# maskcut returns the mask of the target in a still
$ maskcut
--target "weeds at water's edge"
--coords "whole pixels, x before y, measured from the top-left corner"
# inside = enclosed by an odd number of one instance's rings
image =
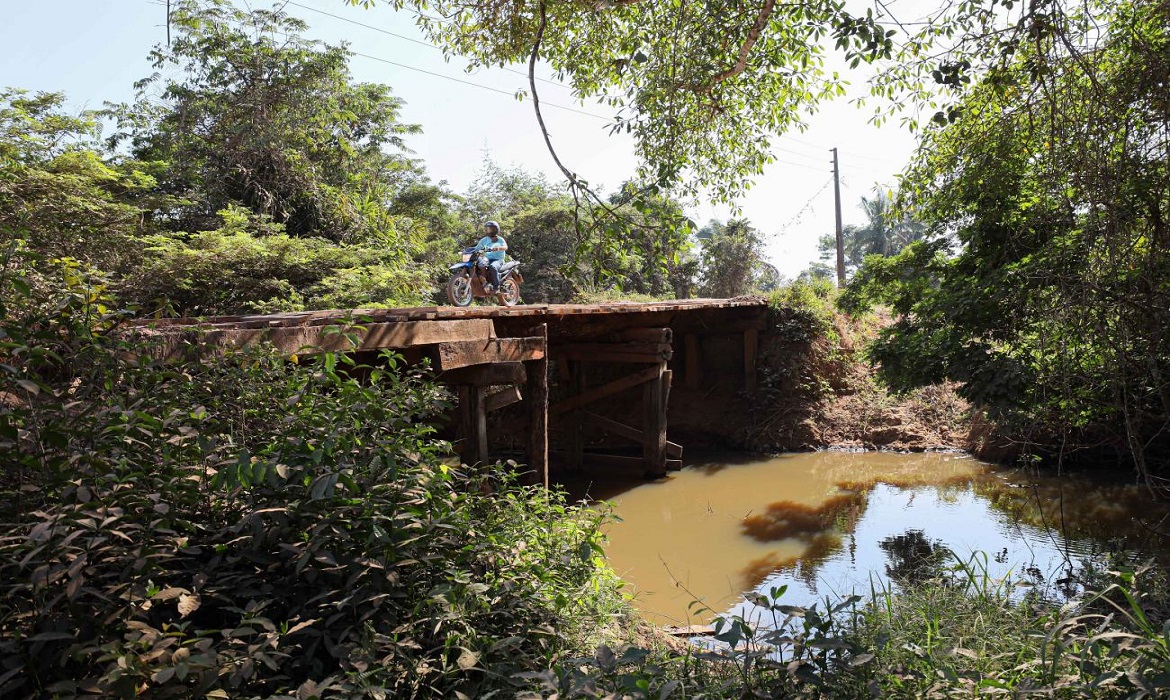
[[[992,578],[983,554],[962,560],[948,554],[950,562],[930,578],[875,585],[867,602],[856,596],[810,608],[783,604],[784,587],[748,598],[755,606],[753,615],[716,617],[715,633],[700,644],[654,643],[644,646],[602,647],[593,658],[566,659],[548,671],[525,678],[536,686],[528,697],[733,698],[751,697],[920,698],[988,695],[1107,698],[1160,697],[1170,686],[1170,593],[1165,585],[1165,572],[1149,566],[1087,567],[1079,576],[1096,590],[1062,605],[1029,581]]]

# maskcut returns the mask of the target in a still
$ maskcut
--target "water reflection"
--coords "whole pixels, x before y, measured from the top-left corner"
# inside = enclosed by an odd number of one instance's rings
[[[709,622],[710,614],[694,615],[689,607],[696,598],[716,613],[743,606],[742,593],[787,584],[791,604],[813,603],[825,594],[868,593],[872,577],[910,581],[928,577],[946,549],[962,557],[976,551],[990,552],[987,568],[994,575],[1030,570],[1048,581],[1061,577],[1069,562],[1115,543],[1156,549],[1136,515],[1156,522],[1167,510],[1150,502],[1138,487],[1052,479],[1030,480],[1020,474],[994,469],[966,456],[948,454],[815,453],[763,458],[709,459],[659,482],[647,483],[630,478],[611,480],[592,471],[594,483],[576,487],[611,500],[621,521],[610,526],[607,550],[612,565],[630,585],[636,603],[651,620],[665,624],[695,624]]]
[[[914,585],[943,577],[945,566],[951,558],[951,551],[939,540],[930,540],[921,529],[908,529],[904,533],[883,538],[877,545],[887,554],[889,562],[885,567],[885,572],[890,579],[901,585]]]

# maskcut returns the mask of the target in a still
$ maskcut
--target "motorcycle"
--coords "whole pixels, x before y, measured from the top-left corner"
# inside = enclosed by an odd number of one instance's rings
[[[520,302],[520,285],[523,281],[518,261],[509,261],[501,265],[499,277],[500,281],[499,288],[489,293],[485,288],[488,283],[488,260],[479,249],[473,247],[462,250],[462,262],[449,266],[452,273],[447,283],[447,295],[451,304],[462,307],[469,306],[474,298],[493,298],[498,303],[508,306],[514,306]]]

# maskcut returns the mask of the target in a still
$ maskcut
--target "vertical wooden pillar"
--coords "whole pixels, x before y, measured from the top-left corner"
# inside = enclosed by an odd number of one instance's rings
[[[582,419],[580,411],[573,411],[564,417],[564,426],[566,457],[566,465],[569,472],[574,473],[579,473],[583,465],[584,441]],[[585,390],[584,363],[577,361],[570,361],[566,363],[569,369],[568,384],[570,388],[570,395],[575,396],[580,394]]]
[[[744,389],[748,392],[754,392],[757,384],[757,367],[758,341],[759,331],[756,329],[747,329],[743,335],[744,361]]]
[[[458,398],[458,428],[461,445],[460,456],[463,463],[473,465],[486,461],[488,457],[487,422],[486,397],[488,387],[472,385],[459,385],[457,390]]]
[[[643,453],[645,475],[649,478],[658,478],[666,475],[666,440],[667,421],[665,401],[667,391],[664,387],[666,372],[666,363],[662,362],[657,365],[658,373],[654,379],[645,383],[643,400],[644,406]]]
[[[531,335],[541,336],[544,340],[545,353],[543,359],[531,361],[527,369],[527,383],[528,387],[530,443],[529,448],[529,461],[533,479],[542,481],[545,488],[549,486],[548,440],[548,357],[547,324],[541,324]]]
[[[486,399],[488,387],[475,385],[470,388],[471,437],[474,446],[473,455],[474,463],[487,463],[489,456],[489,448],[487,430],[487,418]]]
[[[684,375],[687,388],[696,390],[701,388],[702,381],[700,340],[698,334],[690,333],[685,335],[684,341],[685,371]]]

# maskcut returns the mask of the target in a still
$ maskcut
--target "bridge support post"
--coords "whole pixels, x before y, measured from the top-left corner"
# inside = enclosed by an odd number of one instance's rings
[[[667,432],[667,421],[666,402],[669,390],[667,377],[666,362],[660,362],[657,366],[656,376],[644,384],[643,395],[644,417],[643,444],[643,458],[645,473],[648,478],[657,478],[665,476],[667,472],[666,456]]]
[[[584,447],[583,422],[580,410],[570,412],[564,419],[564,426],[566,457],[566,468],[571,473],[579,473],[583,467]],[[584,392],[586,385],[584,374],[585,363],[578,361],[571,361],[565,360],[564,365],[568,370],[568,380],[571,396],[578,396]]]
[[[544,484],[545,488],[549,488],[548,423],[549,414],[548,381],[547,324],[542,324],[529,335],[541,337],[544,344],[545,352],[541,358],[530,362],[527,374],[527,390],[529,406],[529,464],[533,479]]]

